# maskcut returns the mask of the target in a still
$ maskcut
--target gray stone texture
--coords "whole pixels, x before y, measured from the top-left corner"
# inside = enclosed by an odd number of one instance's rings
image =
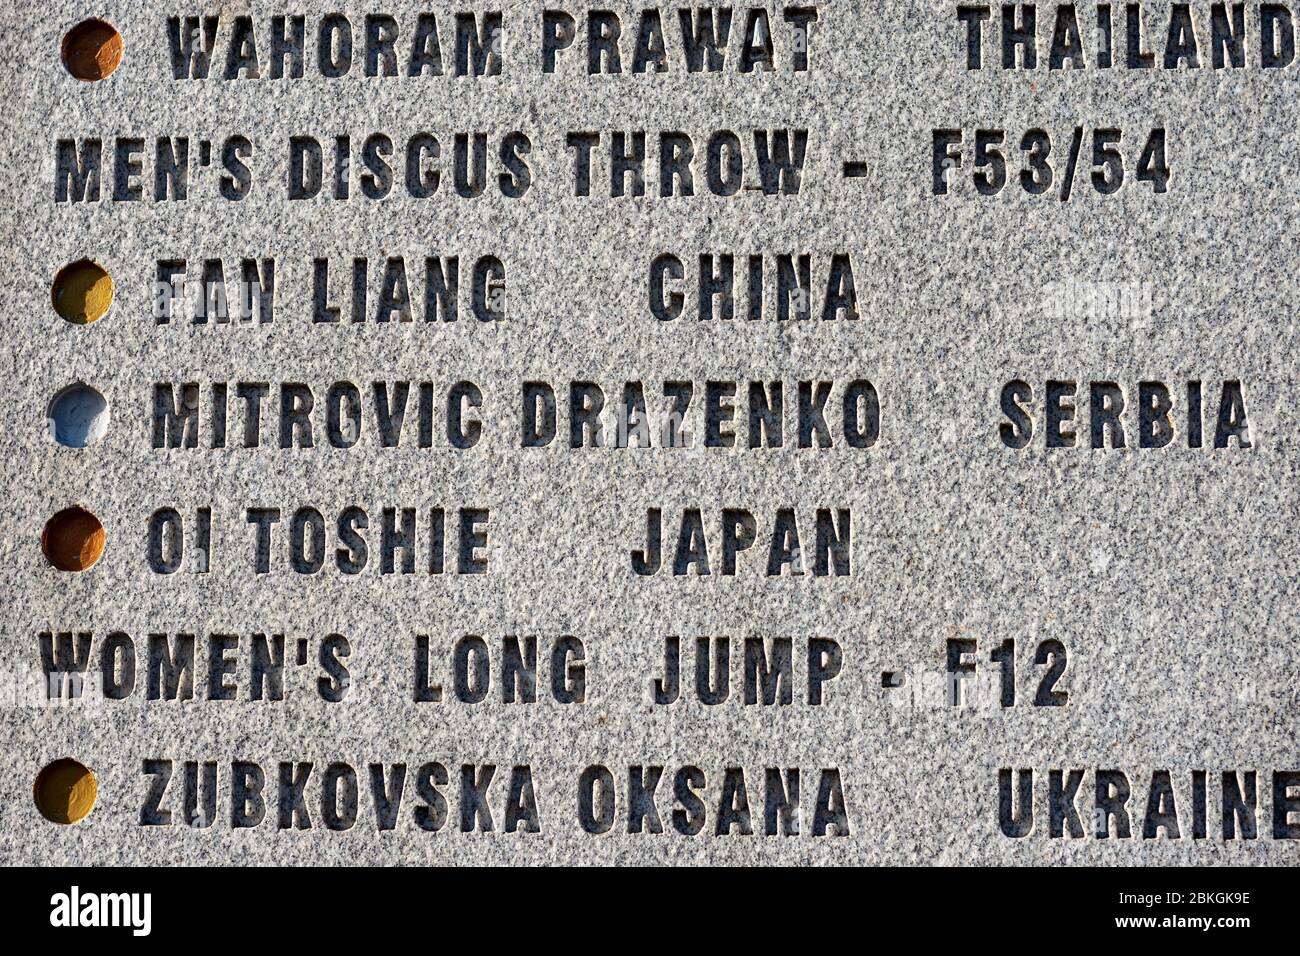
[[[327,81],[311,70],[317,13],[308,14],[309,76],[297,81],[173,82],[164,25],[173,14],[253,13],[257,27],[301,4],[107,1],[7,5],[0,164],[7,197],[0,288],[6,325],[0,508],[0,648],[6,673],[39,672],[41,631],[125,631],[138,649],[136,694],[88,708],[7,704],[1,713],[0,860],[13,864],[696,863],[1295,864],[1295,842],[1270,837],[1272,771],[1300,769],[1296,756],[1297,502],[1296,153],[1296,69],[1195,70],[967,71],[955,4],[819,2],[808,72],[791,73],[779,33],[776,73],[687,75],[672,7],[663,7],[673,63],[663,76],[587,76],[581,36],[554,76],[541,73],[540,3],[504,1],[505,61],[501,77],[365,78],[360,67],[364,14],[392,12],[408,32],[418,3],[334,4],[359,27],[353,72]],[[802,448],[570,449],[562,436],[545,448],[519,447],[522,382],[598,381],[612,403],[627,380],[696,382],[695,434],[705,382],[762,380],[782,380],[791,403],[799,381],[862,379],[878,389],[883,427],[874,448]],[[1048,378],[1080,382],[1078,429],[1085,445],[1087,382],[1117,381],[1134,404],[1138,381],[1203,382],[1210,410],[1225,379],[1244,382],[1253,448],[1135,448],[1119,450],[1007,448],[999,438],[1001,387],[1016,378],[1034,385],[1036,429]],[[575,198],[567,131],[686,131],[695,136],[786,127],[810,131],[799,195],[669,198]],[[401,146],[415,132],[526,132],[533,183],[524,198],[394,195],[345,201],[287,201],[287,138],[389,135]],[[647,307],[646,276],[653,256],[670,251],[687,264],[687,302],[699,253],[752,254],[850,252],[862,318],[856,321],[656,321]],[[154,384],[279,382],[356,383],[367,401],[359,445],[281,450],[270,413],[259,449],[239,448],[233,400],[229,448],[158,449],[150,443]],[[505,321],[440,323],[312,325],[312,260],[395,256],[460,255],[462,272],[486,253],[507,265]],[[255,141],[253,192],[241,203],[216,198],[216,168],[194,172],[188,202],[53,202],[57,139],[143,137],[147,196],[156,137],[222,140],[237,133]],[[807,637],[835,638],[845,660],[822,705],[752,706],[731,701],[651,704],[666,636],[682,636],[684,682],[700,635],[793,637],[798,676]],[[1165,195],[1131,182],[1112,196],[1085,187],[1086,155],[1070,202],[1010,186],[983,198],[969,184],[974,128],[1006,129],[1014,178],[1024,130],[1049,130],[1057,164],[1075,126],[1122,128],[1128,175],[1144,134],[1164,126],[1173,178]],[[156,260],[275,256],[278,305],[274,325],[156,324],[151,314]],[[441,507],[469,507],[490,508],[489,575],[379,575],[376,540],[383,507]],[[654,507],[663,508],[670,545],[682,507],[703,508],[712,552],[723,506],[753,510],[761,536],[735,576],[633,576],[628,560]],[[450,448],[437,417],[435,448],[377,446],[370,382],[477,383],[484,437],[471,450]],[[981,665],[1005,638],[1017,640],[1018,705],[989,712],[898,704],[881,672],[942,673],[949,638],[977,639]],[[778,507],[852,509],[853,569],[848,577],[766,577],[760,559]],[[250,634],[298,638],[349,637],[351,690],[339,705],[316,696],[317,667],[287,665],[283,702],[246,699]],[[575,634],[586,648],[587,701],[502,704],[496,672],[503,635],[537,635],[543,691],[554,637]],[[493,694],[482,704],[412,702],[414,635],[428,634],[447,698],[453,642],[481,634],[494,654]],[[151,514],[213,509],[211,573],[152,574],[146,539]],[[104,559],[78,576],[49,567],[38,543],[47,516],[75,503],[94,511],[108,532]],[[38,769],[68,755],[95,769],[100,801],[81,825],[47,824],[31,800]],[[118,284],[112,314],[88,328],[65,324],[49,306],[53,274],[83,256],[103,264]],[[127,56],[108,81],[79,83],[58,62],[63,32],[91,14],[120,28]],[[78,381],[100,390],[114,412],[107,435],[86,450],[52,443],[45,418],[52,396]],[[144,701],[149,633],[199,635],[195,700]],[[1047,314],[1048,286],[1061,282],[1150,284],[1151,316]],[[1133,786],[1134,840],[1091,836],[1094,771],[1122,768]],[[763,836],[763,768],[802,768],[802,835]],[[1258,770],[1258,840],[1220,839],[1219,773]],[[293,510],[310,504],[326,516],[330,562],[312,577],[290,572],[284,540]],[[207,830],[181,825],[181,761],[215,760],[222,776],[217,821]],[[586,834],[577,819],[579,773],[606,764],[619,786],[618,818],[609,834]],[[356,826],[332,833],[320,819],[320,780],[336,760],[356,767],[362,789]],[[999,830],[998,769],[1035,769],[1035,830],[1016,840]],[[311,761],[311,831],[278,830],[275,794],[279,761]],[[257,761],[267,773],[267,817],[254,829],[230,827],[230,761]],[[1087,769],[1077,802],[1087,838],[1048,837],[1047,771]],[[371,565],[351,578],[333,568],[334,518],[353,504],[370,513]],[[664,766],[657,802],[665,833],[626,833],[627,766]],[[459,832],[460,767],[494,763],[492,834]],[[428,760],[448,767],[449,822],[435,834],[414,825],[414,771]],[[1068,645],[1067,706],[1034,708],[1033,649],[1048,638]],[[673,775],[686,764],[706,772],[708,820],[698,837],[673,831]],[[852,829],[848,839],[810,835],[819,769],[840,770]],[[1183,836],[1138,839],[1153,770],[1172,772]],[[236,701],[205,701],[208,634],[240,635]],[[395,831],[377,830],[367,766],[405,762],[406,792]],[[724,770],[744,767],[756,834],[714,834]],[[531,766],[542,832],[501,832],[510,767]],[[965,129],[964,164],[949,196],[932,196],[931,130]],[[149,759],[174,760],[169,827],[141,827]],[[254,575],[250,506],[283,509],[271,574]],[[1191,772],[1209,771],[1209,838],[1191,838]],[[437,4],[445,61],[457,9]],[[641,7],[611,2],[630,30]],[[864,178],[843,178],[845,161],[866,163]],[[1163,31],[1167,4],[1142,4]]]

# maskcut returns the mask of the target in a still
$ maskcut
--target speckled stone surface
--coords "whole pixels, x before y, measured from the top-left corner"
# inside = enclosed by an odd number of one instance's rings
[[[1235,70],[995,70],[998,10],[984,26],[986,69],[969,71],[955,4],[818,2],[807,71],[792,72],[782,8],[771,8],[779,68],[770,73],[686,74],[675,7],[662,7],[671,68],[661,75],[586,75],[586,8],[566,5],[580,32],[552,75],[542,72],[542,4],[504,0],[501,76],[365,77],[365,14],[392,13],[408,40],[420,3],[334,4],[355,26],[353,71],[331,80],[314,70],[317,14],[307,15],[307,75],[302,80],[174,81],[166,17],[221,13],[219,71],[232,17],[252,14],[265,63],[271,18],[301,4],[78,2],[6,5],[0,169],[7,199],[0,276],[6,389],[0,445],[0,663],[11,684],[40,673],[42,632],[91,632],[92,672],[110,633],[130,635],[138,672],[129,698],[58,705],[10,696],[1,712],[0,862],[48,864],[643,863],[1297,863],[1297,841],[1275,837],[1274,775],[1297,770],[1297,401],[1297,67]],[[421,277],[424,256],[460,256],[463,284],[477,258],[496,255],[506,267],[504,320],[451,322],[313,324],[313,260],[328,258],[339,291],[354,256],[378,263],[400,254]],[[698,255],[733,252],[741,291],[746,257],[787,253],[812,253],[817,287],[834,252],[851,256],[859,320],[700,322],[694,315]],[[658,133],[689,132],[700,155],[714,130],[734,130],[746,145],[745,182],[754,184],[752,130],[809,131],[799,194],[709,196],[697,165],[695,197],[658,196]],[[152,305],[158,260],[276,258],[276,315],[272,324],[156,323]],[[636,379],[661,407],[663,381],[693,381],[692,448],[569,448],[568,383],[599,382],[611,404]],[[1061,165],[1075,127],[1122,129],[1127,181],[1110,196],[1091,188],[1088,138],[1070,202],[1019,188],[1021,134],[1044,128]],[[801,381],[847,383],[867,378],[880,396],[880,438],[871,448],[835,447],[798,448],[791,408]],[[406,195],[401,150],[420,132],[489,134],[490,187],[479,197]],[[795,508],[807,551],[816,508],[852,511],[851,575],[767,576],[763,563],[777,508]],[[1016,706],[962,707],[905,697],[945,673],[951,640],[976,640],[979,675],[999,673],[989,654],[1015,639]],[[380,574],[378,534],[387,507],[428,509],[446,508],[449,574]],[[1205,385],[1205,447],[1137,448],[1137,382],[1162,381],[1179,402],[1190,379]],[[289,137],[353,137],[350,200],[287,198]],[[732,638],[731,698],[653,703],[667,636],[681,637],[683,691],[692,690],[695,637]],[[633,574],[650,508],[662,509],[669,551],[685,508],[702,509],[714,574]],[[210,570],[151,571],[148,523],[162,508],[212,510]],[[31,797],[39,769],[61,756],[83,761],[99,778],[96,810],[75,827],[45,822]],[[78,576],[51,568],[39,548],[44,521],[74,503],[94,511],[108,533],[104,559]],[[111,272],[118,290],[109,316],[85,328],[63,322],[50,307],[50,281],[63,265],[89,256]],[[80,380],[102,391],[112,411],[106,436],[83,450],[50,441],[45,412],[53,396]],[[742,641],[792,637],[795,685],[790,706],[744,705]],[[59,64],[62,34],[90,15],[121,30],[126,56],[109,80],[85,85]],[[434,383],[434,447],[415,442],[415,385],[400,447],[380,446],[371,383]],[[197,449],[153,447],[154,385],[200,383],[204,421]],[[197,635],[193,700],[149,700],[149,634]],[[211,168],[192,167],[187,201],[153,201],[155,139],[182,136],[215,143]],[[59,139],[104,139],[102,201],[55,202]],[[743,428],[747,382],[779,380],[787,397],[785,447],[749,449]],[[1088,448],[1088,382],[1117,382],[1128,400],[1126,449]],[[499,670],[505,635],[538,636],[538,701],[504,704]],[[648,195],[609,196],[609,134],[647,131]],[[1131,786],[1132,838],[1098,838],[1093,818],[1096,771],[1122,770]],[[764,834],[765,768],[801,768],[800,835]],[[482,635],[492,655],[492,691],[477,705],[455,700],[452,647],[465,635]],[[559,437],[544,448],[520,447],[521,386],[548,381],[560,399]],[[1078,448],[1043,446],[1043,393],[1048,379],[1079,382]],[[1222,771],[1257,772],[1256,839],[1222,838]],[[313,576],[291,570],[286,543],[292,513],[309,505],[325,516],[327,561]],[[328,387],[346,380],[362,391],[364,427],[355,448],[330,448],[323,418]],[[280,448],[276,411],[281,382],[313,388],[315,448]],[[665,252],[685,262],[686,316],[660,322],[647,305],[650,262]],[[481,440],[464,450],[447,442],[441,409],[448,388],[465,380],[481,389]],[[971,188],[975,128],[1006,130],[1010,183],[991,198]],[[705,382],[737,381],[736,447],[701,447]],[[486,575],[451,574],[458,509],[489,509]],[[285,634],[284,700],[250,699],[253,634]],[[562,705],[549,693],[551,647],[566,634],[583,642],[586,700]],[[1033,769],[1034,826],[1015,838],[999,822],[999,770]],[[397,184],[382,201],[362,195],[360,146],[379,131],[397,143]],[[663,833],[628,833],[628,767],[664,767],[655,800]],[[612,827],[589,833],[580,822],[579,775],[607,766],[618,791]],[[1211,447],[1221,384],[1242,382],[1253,447]],[[368,512],[369,565],[352,577],[337,570],[335,520],[349,506]],[[1024,450],[1003,443],[1002,386],[1015,379],[1033,385],[1035,438]],[[461,767],[490,765],[492,832],[461,832]],[[220,146],[234,135],[253,141],[251,192],[239,203],[219,198]],[[530,188],[518,199],[496,189],[496,145],[514,130],[529,137]],[[331,830],[321,786],[333,763],[355,767],[360,790],[355,824]],[[1084,770],[1075,804],[1085,836],[1051,836],[1049,771]],[[183,824],[185,761],[217,764],[216,820]],[[263,768],[265,816],[256,827],[232,826],[233,761]],[[112,141],[143,138],[143,200],[113,202]],[[329,634],[347,636],[350,684],[341,703],[321,699],[317,653]],[[312,763],[305,794],[311,829],[280,826],[280,763]],[[753,834],[715,832],[727,769],[744,768]],[[933,129],[964,129],[963,162],[946,197],[932,192]],[[210,635],[236,635],[235,700],[207,700]],[[1165,194],[1134,180],[1137,150],[1155,127],[1166,129],[1171,177]],[[759,542],[721,575],[721,509],[753,511]],[[1168,770],[1181,833],[1141,836],[1153,774]],[[809,638],[838,641],[843,667],[810,707],[804,675]],[[1034,706],[1042,642],[1066,647],[1065,706]],[[241,447],[237,382],[270,383],[260,448]],[[447,819],[435,833],[419,826],[418,768],[445,766]],[[370,764],[408,768],[393,830],[378,827]],[[540,830],[505,832],[512,767],[529,767]],[[820,779],[838,770],[850,833],[813,834]],[[679,833],[674,783],[683,766],[702,771],[703,830]],[[1150,314],[1086,309],[1078,292],[1109,283],[1142,290]],[[248,508],[281,508],[270,573],[256,574]],[[574,196],[573,131],[603,131],[590,198]],[[228,447],[208,448],[207,396],[212,383],[230,383]],[[442,702],[415,702],[416,635],[427,635]],[[151,826],[149,761],[172,761],[164,825]],[[454,61],[454,15],[480,5],[435,6],[446,68]],[[1194,771],[1207,773],[1207,837],[1194,836]],[[1163,51],[1168,4],[1146,4],[1151,44]],[[640,8],[619,3],[626,69]],[[1040,3],[1039,59],[1046,60],[1054,7]],[[1203,32],[1209,4],[1191,5]]]

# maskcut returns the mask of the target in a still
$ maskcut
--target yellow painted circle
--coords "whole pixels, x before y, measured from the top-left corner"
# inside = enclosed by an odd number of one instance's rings
[[[75,760],[64,758],[55,761],[45,767],[37,776],[34,787],[34,797],[38,810],[46,819],[59,824],[75,824],[86,818],[92,810],[97,798],[97,782],[94,773],[87,767]]]
[[[52,299],[55,310],[64,319],[74,324],[85,325],[98,321],[108,313],[114,297],[115,287],[111,276],[98,264],[86,259],[64,267],[57,275],[52,290]]]

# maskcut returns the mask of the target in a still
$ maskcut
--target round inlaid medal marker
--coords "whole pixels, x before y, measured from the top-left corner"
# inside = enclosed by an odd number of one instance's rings
[[[43,553],[52,565],[62,571],[73,573],[88,570],[101,558],[105,545],[105,531],[100,521],[94,514],[80,507],[73,507],[56,513],[46,524],[41,539]]]
[[[64,757],[51,763],[41,770],[36,779],[33,790],[35,802],[40,813],[49,821],[64,825],[78,823],[89,815],[97,799],[97,781],[93,772],[78,761]]]
[[[60,316],[73,324],[86,325],[96,322],[105,316],[110,309],[114,298],[115,288],[112,278],[104,268],[89,260],[82,260],[64,267],[56,276],[52,289],[52,305]]]
[[[80,382],[60,391],[51,402],[46,413],[52,436],[57,443],[66,447],[81,449],[95,443],[105,435],[108,429],[110,414],[107,401],[102,394],[95,389]]]
[[[123,58],[123,41],[121,35],[111,24],[99,19],[89,19],[73,27],[65,36],[62,47],[62,56],[65,66],[71,75],[80,80],[91,82],[105,79],[115,71]]]

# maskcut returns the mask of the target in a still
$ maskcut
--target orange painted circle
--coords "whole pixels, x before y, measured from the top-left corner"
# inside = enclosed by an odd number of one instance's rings
[[[105,79],[115,71],[123,57],[123,41],[121,35],[111,24],[99,19],[89,19],[75,26],[65,36],[62,49],[63,61],[69,72],[78,79],[89,82]]]
[[[65,572],[80,572],[90,569],[102,556],[105,545],[105,531],[100,521],[94,514],[80,507],[74,507],[58,512],[46,523],[41,539],[42,551],[53,566]]]

